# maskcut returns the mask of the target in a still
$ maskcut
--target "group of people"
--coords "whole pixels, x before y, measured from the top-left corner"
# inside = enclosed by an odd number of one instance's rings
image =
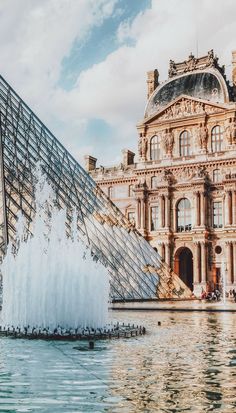
[[[203,299],[211,301],[220,301],[221,297],[221,294],[219,290],[218,289],[214,289],[214,291],[205,292],[207,291],[203,290],[201,294],[201,299]]]
[[[220,301],[222,296],[222,293],[217,289],[213,289],[215,290],[207,292],[204,290],[202,290],[201,297],[201,299],[205,300],[214,301]],[[229,292],[226,292],[226,298],[230,298],[233,299],[236,303],[236,292],[234,288],[233,290],[229,290]]]

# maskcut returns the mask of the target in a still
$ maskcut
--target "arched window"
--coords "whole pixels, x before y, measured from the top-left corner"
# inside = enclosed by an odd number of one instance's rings
[[[158,181],[157,176],[153,176],[151,179],[151,188],[153,189],[157,188],[157,183]]]
[[[135,196],[134,195],[134,186],[135,185],[131,184],[129,186],[129,192],[128,196],[131,197]]]
[[[214,171],[213,169],[213,182],[214,182],[216,183],[220,181],[220,171],[219,169],[215,169]]]
[[[190,135],[188,131],[186,130],[180,134],[179,141],[179,146],[180,156],[189,156],[190,154]]]
[[[192,227],[191,222],[191,206],[190,202],[187,198],[183,198],[178,202],[177,209],[177,231],[180,232],[186,231],[190,231]]]
[[[223,138],[223,133],[222,128],[218,125],[214,127],[213,128],[211,132],[211,148],[212,152],[219,152],[222,150]]]
[[[108,197],[110,198],[114,198],[114,189],[112,186],[108,188]]]
[[[151,214],[150,214],[151,216],[151,231],[155,231],[157,230],[159,225],[158,222],[158,206],[154,206],[152,207],[151,208],[151,212],[150,210]]]
[[[216,228],[222,228],[223,224],[222,207],[222,202],[220,201],[215,201],[217,202],[213,202],[213,227]]]
[[[160,158],[160,137],[156,135],[152,137],[150,141],[150,159],[153,160],[159,160]]]

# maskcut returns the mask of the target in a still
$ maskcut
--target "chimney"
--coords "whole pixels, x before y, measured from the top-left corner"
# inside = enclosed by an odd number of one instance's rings
[[[92,171],[96,169],[96,165],[97,159],[89,155],[85,155],[84,160],[85,158],[85,170],[88,172]]]
[[[159,84],[158,80],[159,76],[159,73],[157,69],[153,70],[155,71],[148,71],[147,74],[147,98],[148,100],[150,96]]]
[[[236,85],[236,50],[232,51],[232,80],[235,87]]]
[[[124,166],[133,165],[134,163],[134,159],[135,153],[134,153],[131,151],[127,149],[123,149],[122,151],[123,157],[123,164]]]

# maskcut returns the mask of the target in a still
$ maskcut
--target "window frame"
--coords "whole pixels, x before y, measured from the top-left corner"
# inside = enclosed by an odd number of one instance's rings
[[[220,182],[221,175],[220,170],[220,169],[217,168],[213,170],[212,177],[213,182],[216,183]],[[216,173],[217,171],[217,175]]]
[[[157,231],[159,228],[159,206],[157,205],[151,205],[150,208],[150,231]],[[155,212],[153,215],[153,211],[155,210]]]
[[[177,232],[188,232],[192,230],[192,209],[190,200],[187,198],[182,198],[178,200],[176,208],[176,228]],[[181,204],[183,204],[183,208],[179,208]],[[185,203],[188,203],[188,206],[186,207]]]
[[[154,174],[151,178],[151,189],[156,189],[157,187],[158,181],[158,177],[155,175]],[[156,181],[155,185],[153,185],[153,181],[154,183]]]
[[[152,161],[156,161],[160,160],[161,150],[161,140],[159,135],[153,135],[150,140],[150,160]],[[153,155],[154,153],[154,157]]]
[[[223,202],[220,200],[214,200],[212,203],[212,227],[215,229],[219,229],[223,228]],[[218,205],[218,207],[216,209],[215,207],[217,203]],[[215,214],[215,211],[217,211],[217,214]],[[220,209],[219,207],[220,204]]]
[[[179,138],[179,153],[180,157],[186,157],[190,156],[191,152],[190,132],[186,129],[180,133]]]
[[[214,153],[222,152],[223,140],[223,128],[219,125],[215,125],[211,130],[211,152]]]
[[[134,211],[128,211],[127,214],[127,218],[131,224],[135,223],[133,224],[136,225],[136,212]],[[130,215],[132,215],[132,218],[130,218]],[[132,221],[133,219],[133,223]]]

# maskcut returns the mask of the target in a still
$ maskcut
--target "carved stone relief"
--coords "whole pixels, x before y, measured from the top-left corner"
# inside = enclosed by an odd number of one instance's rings
[[[182,99],[181,101],[177,102],[169,107],[164,112],[159,118],[161,120],[179,118],[184,117],[189,115],[204,114],[218,113],[222,111],[222,109],[197,101],[196,101],[189,99]]]

